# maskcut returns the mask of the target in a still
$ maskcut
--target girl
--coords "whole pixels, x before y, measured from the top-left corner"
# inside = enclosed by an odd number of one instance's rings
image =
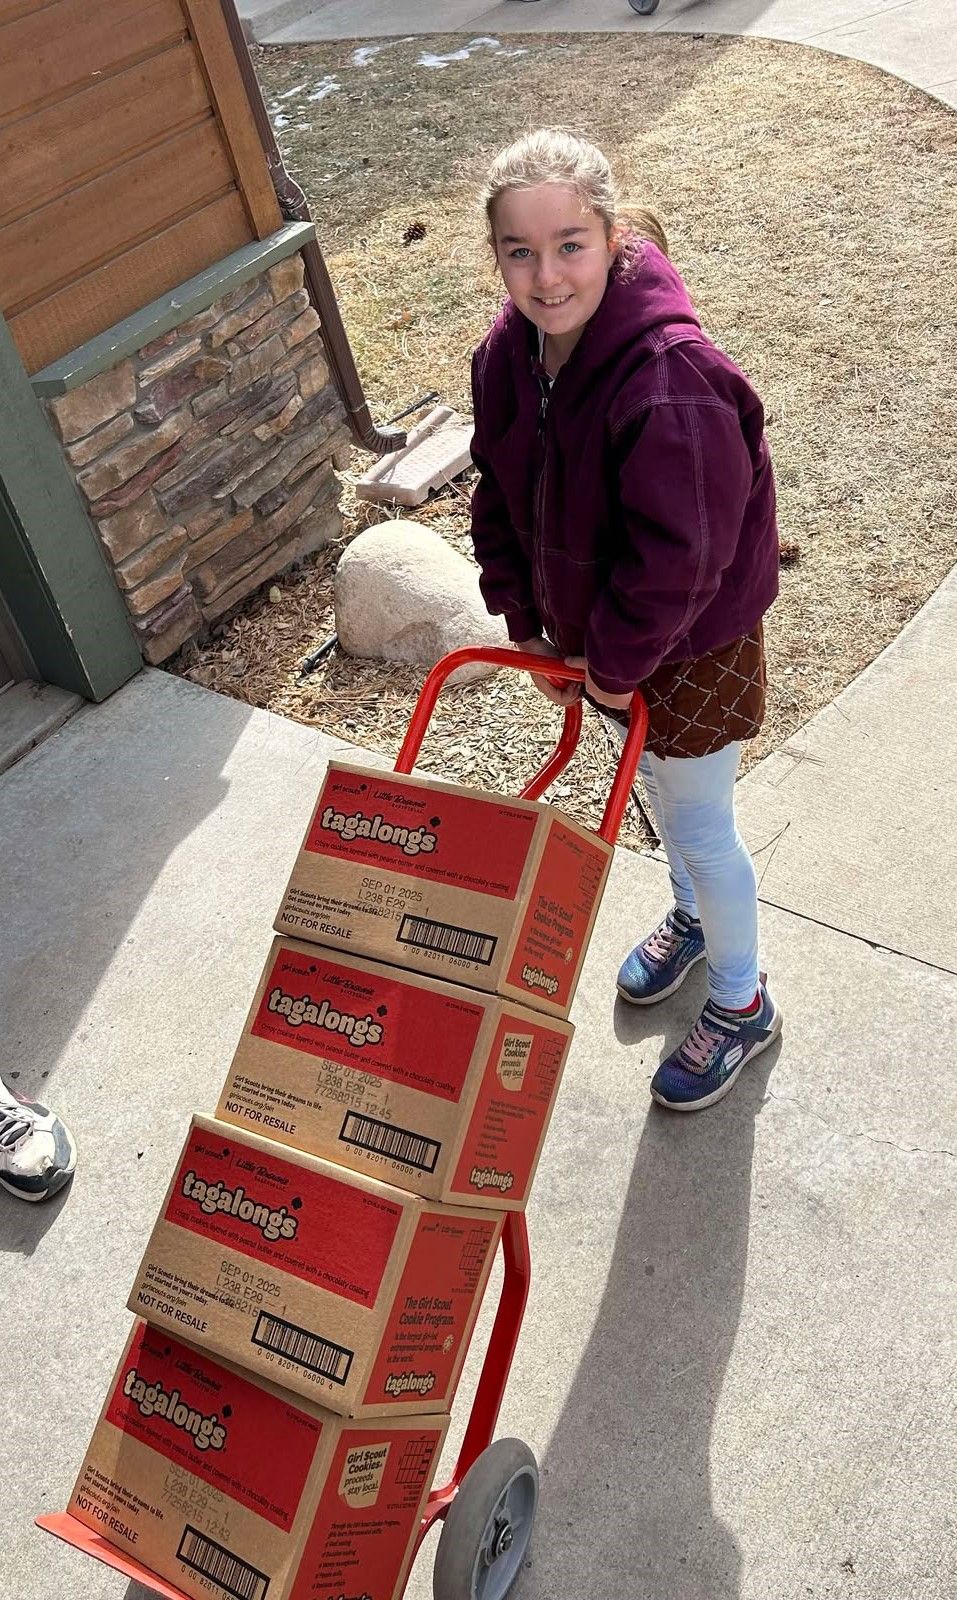
[[[733,794],[743,740],[755,736],[763,720],[765,682],[762,619],[778,592],[778,553],[774,483],[761,402],[739,370],[705,335],[655,218],[643,212],[629,226],[618,222],[609,164],[597,148],[561,130],[528,134],[497,156],[483,193],[490,242],[510,298],[473,358],[474,460],[480,476],[472,502],[472,535],[487,609],[505,617],[510,638],[526,652],[584,660],[587,698],[620,723],[637,686],[649,704],[650,724],[642,771],[668,858],[675,905],[626,959],[618,976],[619,993],[632,1004],[649,1005],[675,992],[696,962],[706,956],[710,996],[688,1037],[659,1067],[650,1086],[655,1101],[677,1110],[699,1109],[724,1096],[743,1067],[778,1036],[783,1020],[757,968],[757,879],[734,821]],[[579,692],[535,676],[539,690],[560,704]]]

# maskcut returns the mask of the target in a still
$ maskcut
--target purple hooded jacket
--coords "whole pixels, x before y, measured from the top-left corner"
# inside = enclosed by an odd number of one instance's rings
[[[474,459],[480,475],[472,500],[472,534],[487,609],[505,617],[510,639],[520,642],[545,633],[564,654],[585,655],[596,686],[611,694],[627,693],[663,664],[700,657],[752,631],[777,595],[779,558],[774,482],[761,402],[741,372],[705,335],[679,274],[652,242],[638,245],[612,269],[602,302],[555,381],[544,409],[536,329],[509,301],[473,357]]]

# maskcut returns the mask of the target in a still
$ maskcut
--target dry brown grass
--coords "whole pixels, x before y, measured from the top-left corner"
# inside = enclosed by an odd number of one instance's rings
[[[416,65],[423,52],[452,53],[468,41],[460,36],[392,43],[364,67],[352,63],[353,43],[259,50],[255,56],[270,106],[289,120],[280,132],[289,165],[308,194],[373,411],[385,419],[431,388],[452,404],[467,406],[468,355],[496,312],[501,295],[486,255],[474,200],[489,155],[524,127],[558,120],[597,140],[612,158],[626,194],[656,209],[707,330],[748,372],[766,402],[788,566],[768,630],[772,679],[768,721],[751,759],[780,744],[870,661],[937,586],[956,555],[957,388],[952,347],[957,284],[957,118],[942,104],[873,68],[798,46],[753,40],[669,36],[508,36],[503,51],[480,50],[439,72]],[[331,556],[281,581],[279,604],[255,597],[202,650],[187,651],[177,666],[202,682],[392,753],[404,726],[418,676],[336,659],[303,683],[297,682],[300,658],[331,629]],[[495,681],[452,694],[438,721],[431,757],[465,780],[507,777],[510,759],[496,755],[512,738],[515,760],[546,750],[555,722],[529,686]],[[592,727],[569,806],[591,822],[608,763],[601,731]],[[449,493],[422,513],[463,548],[467,508]],[[382,516],[346,497],[349,531]],[[326,76],[342,86],[320,102],[307,97]],[[402,243],[414,223],[425,227],[420,241]],[[491,757],[486,765],[477,741],[484,728]]]

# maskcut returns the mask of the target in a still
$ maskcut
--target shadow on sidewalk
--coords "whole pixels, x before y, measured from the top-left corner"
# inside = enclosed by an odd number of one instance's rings
[[[622,1215],[609,1274],[592,1333],[542,1464],[542,1492],[529,1569],[515,1592],[523,1600],[566,1600],[569,1595],[597,1595],[617,1600],[739,1600],[742,1556],[736,1539],[711,1502],[710,1447],[717,1405],[739,1322],[747,1260],[754,1126],[781,1045],[776,1045],[755,1063],[729,1098],[710,1111],[681,1117],[652,1106],[646,1118]]]

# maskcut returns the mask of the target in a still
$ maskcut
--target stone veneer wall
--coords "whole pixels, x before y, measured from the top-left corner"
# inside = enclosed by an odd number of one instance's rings
[[[309,302],[301,257],[293,254],[86,384],[45,403],[127,605],[145,658],[155,664],[289,563],[323,545],[340,532],[338,469],[349,464],[350,436],[342,403],[330,380],[316,312]]]

